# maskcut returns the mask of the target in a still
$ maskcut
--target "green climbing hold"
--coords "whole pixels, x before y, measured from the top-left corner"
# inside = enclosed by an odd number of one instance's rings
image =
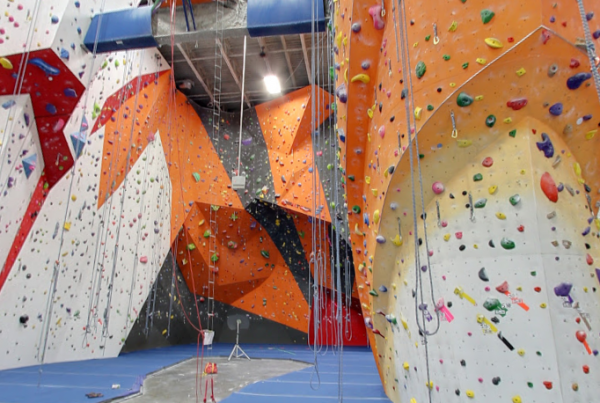
[[[430,104],[428,106],[427,104],[427,109],[428,111],[432,111],[434,110],[434,106]]]
[[[451,55],[445,54],[443,55],[443,59],[447,61],[450,60],[451,57],[449,56]]]
[[[495,15],[496,14],[492,11],[488,9],[485,9],[481,11],[481,16],[483,24],[486,24],[490,22]]]
[[[200,176],[197,172],[193,172],[192,174],[196,182],[199,182],[200,180]]]
[[[204,238],[209,238],[211,236],[211,232],[210,230],[206,230],[203,235]]]
[[[375,290],[370,290],[369,293],[370,295],[375,296],[376,296],[377,298],[378,294]]]
[[[261,252],[260,252],[262,256],[268,259],[269,257],[270,259],[270,255],[268,251],[266,250],[261,250]]]
[[[358,214],[360,214],[361,210],[361,208],[357,205],[353,206],[352,209],[353,213]]]
[[[509,198],[510,203],[514,206],[518,204],[519,203],[521,199],[519,194],[515,194]]]
[[[187,245],[187,249],[190,251],[195,250],[196,248],[195,244],[191,243]]]
[[[496,117],[493,115],[489,115],[486,119],[485,123],[487,127],[491,128],[495,125],[496,121]]]
[[[215,263],[216,262],[219,260],[219,257],[217,253],[214,253],[211,257],[211,259],[210,257],[211,262]]]
[[[416,75],[418,79],[422,78],[426,71],[426,66],[424,62],[423,61],[419,61],[416,66]]]
[[[460,107],[465,107],[471,105],[473,102],[473,98],[469,95],[463,92],[461,92],[457,97],[457,105]]]
[[[512,129],[509,133],[510,136],[514,138],[516,137],[517,131],[515,128],[513,131]]]
[[[527,384],[529,388],[533,388],[533,386],[534,386],[532,382],[527,382]]]
[[[530,272],[531,276],[536,276],[537,274],[537,272],[536,271],[532,271]]]
[[[351,181],[355,181],[355,176],[353,175],[348,175],[348,179]]]
[[[511,240],[505,237],[501,239],[501,245],[504,249],[511,250],[515,248],[515,245],[514,241]]]
[[[426,41],[429,41],[431,37],[431,35],[427,35],[425,38]]]
[[[466,62],[462,64],[462,68],[464,69],[468,68],[469,64],[470,63]]]
[[[477,181],[481,181],[483,178],[482,174],[480,173],[478,173],[473,176],[473,180],[477,182]]]
[[[474,205],[475,208],[484,208],[486,206],[487,200],[486,198],[481,198],[476,201]]]

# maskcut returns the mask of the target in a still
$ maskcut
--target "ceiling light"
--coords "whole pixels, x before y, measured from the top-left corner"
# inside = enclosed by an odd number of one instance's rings
[[[273,75],[269,75],[264,77],[264,81],[266,86],[267,91],[271,94],[277,94],[281,92],[281,88],[279,80],[277,76]]]

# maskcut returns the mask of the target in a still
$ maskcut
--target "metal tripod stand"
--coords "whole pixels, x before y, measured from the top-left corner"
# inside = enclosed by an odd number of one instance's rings
[[[230,361],[232,357],[237,358],[245,357],[249,360],[251,360],[249,357],[243,350],[239,345],[239,328],[241,321],[239,318],[236,322],[237,326],[236,339],[236,343],[234,347],[229,356],[228,361]]]

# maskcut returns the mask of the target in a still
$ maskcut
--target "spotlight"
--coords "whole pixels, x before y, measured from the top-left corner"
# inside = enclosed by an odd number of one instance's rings
[[[279,80],[277,76],[273,75],[269,75],[264,77],[264,81],[266,86],[267,91],[271,94],[277,94],[281,92],[281,88]]]

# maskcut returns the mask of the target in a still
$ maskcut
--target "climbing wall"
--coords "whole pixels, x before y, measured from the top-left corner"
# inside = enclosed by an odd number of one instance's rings
[[[583,27],[576,2],[488,3],[470,0],[438,2],[429,8],[413,2],[384,2],[385,14],[382,18],[381,5],[341,1],[335,13],[338,131],[343,150],[349,220],[359,296],[386,393],[395,401],[406,402],[479,400],[488,402],[597,402],[599,335],[593,324],[600,320],[599,273],[597,268],[599,192],[597,137],[599,105],[586,52],[582,48]],[[595,4],[586,2],[587,18],[594,42],[600,37]],[[413,142],[413,163],[408,152],[407,118],[414,119],[412,137],[419,136],[418,150]],[[406,31],[407,70],[401,70],[402,30]]]

